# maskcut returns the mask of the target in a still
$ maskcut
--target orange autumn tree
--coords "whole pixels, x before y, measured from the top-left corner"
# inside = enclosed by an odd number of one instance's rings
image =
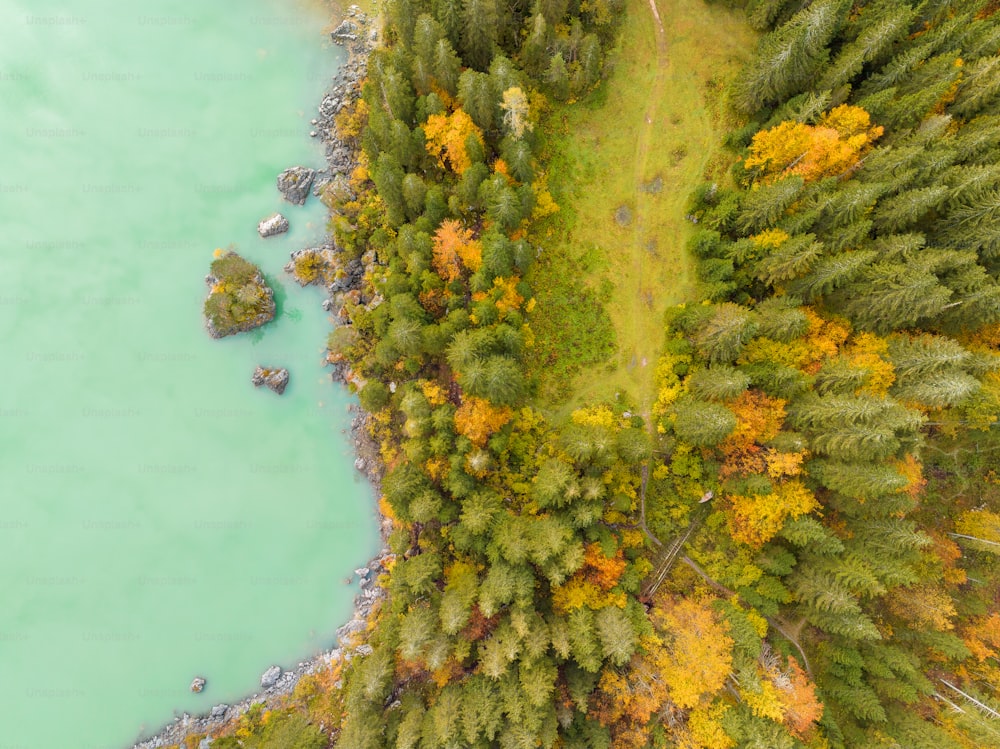
[[[552,598],[554,609],[562,614],[585,606],[594,610],[613,605],[624,608],[627,598],[621,591],[613,592],[628,564],[620,547],[611,558],[605,555],[599,543],[594,542],[586,545],[584,552],[584,565],[562,585],[553,587]]]
[[[855,167],[883,132],[883,127],[871,124],[869,113],[859,107],[844,104],[835,108],[822,117],[816,126],[794,121],[786,121],[768,130],[757,132],[752,141],[749,155],[744,163],[745,169],[758,172],[761,183],[768,183],[787,176],[800,176],[807,182],[824,177],[840,175]]]
[[[470,135],[483,142],[482,134],[469,115],[463,109],[459,108],[449,115],[441,114],[431,115],[423,127],[426,140],[425,148],[434,157],[442,168],[449,168],[460,176],[472,163],[466,147],[466,142]]]
[[[772,439],[779,433],[786,415],[785,409],[786,401],[771,397],[758,390],[748,390],[740,394],[728,407],[737,418],[737,425],[733,432],[719,445],[726,457],[719,475],[726,477],[736,474],[764,473],[771,464],[768,459],[770,452],[762,449],[760,445]],[[774,464],[774,470],[783,473],[787,469]],[[786,468],[794,473],[794,466]]]
[[[794,657],[790,657],[787,669],[776,682],[778,686],[784,713],[784,722],[796,737],[803,739],[812,733],[817,721],[822,717],[824,707],[816,693],[816,687]]]
[[[988,615],[984,615],[973,618],[963,626],[963,641],[972,654],[981,663],[988,659],[1000,657],[1000,613],[995,612]]]
[[[461,276],[463,266],[474,272],[481,266],[482,251],[480,241],[473,239],[472,231],[463,227],[459,221],[452,219],[442,221],[433,238],[433,267],[440,277],[447,282],[453,281]]]
[[[495,406],[485,399],[467,395],[455,413],[454,421],[457,432],[467,437],[476,447],[483,447],[486,443],[490,436],[507,424],[513,418],[513,410],[508,407],[501,407]]]

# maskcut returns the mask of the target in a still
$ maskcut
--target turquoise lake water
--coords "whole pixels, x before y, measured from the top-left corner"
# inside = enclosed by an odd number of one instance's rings
[[[4,749],[120,748],[171,719],[176,711],[200,712],[255,691],[261,672],[274,662],[287,667],[333,643],[333,631],[348,618],[356,588],[342,581],[378,548],[371,489],[353,471],[347,392],[331,384],[321,356],[329,324],[319,289],[299,289],[281,272],[290,252],[322,237],[326,211],[314,198],[303,208],[282,203],[274,185],[277,173],[291,164],[322,165],[321,145],[307,136],[316,105],[343,56],[323,32],[331,13],[304,0],[244,0],[238,3],[150,0],[133,5],[103,0],[0,0],[0,217],[4,226],[0,263],[0,570],[0,700]],[[260,265],[276,285],[280,319],[252,333],[213,342],[202,328],[203,281],[215,248],[231,245]],[[282,398],[249,382],[256,364],[289,367],[292,382]],[[264,241],[256,237],[256,221],[279,208],[291,219],[291,233]],[[209,680],[200,696],[187,690],[196,674]]]

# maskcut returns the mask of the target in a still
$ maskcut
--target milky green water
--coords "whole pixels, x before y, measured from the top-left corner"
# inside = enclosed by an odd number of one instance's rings
[[[328,325],[319,290],[298,288],[280,271],[290,252],[322,236],[325,209],[313,199],[303,209],[281,203],[274,177],[287,165],[321,165],[320,145],[308,137],[308,121],[343,55],[321,32],[329,14],[303,0],[242,0],[239,4],[188,0],[0,0],[0,621],[0,747],[54,749],[123,746],[172,718],[175,710],[199,712],[251,692],[270,663],[288,666],[331,644],[357,590],[342,581],[375,550],[377,540],[371,489],[356,478],[346,434],[348,396],[331,384],[320,360]],[[212,250],[233,243],[275,281],[281,318],[257,332],[213,342],[203,330],[200,312]],[[282,398],[248,381],[257,364],[288,366],[292,382]],[[264,241],[255,236],[256,221],[280,207],[293,223],[290,234]],[[201,696],[187,691],[195,674],[209,679]]]

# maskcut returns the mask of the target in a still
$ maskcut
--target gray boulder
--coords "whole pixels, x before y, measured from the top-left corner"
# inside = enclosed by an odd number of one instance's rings
[[[260,683],[262,688],[269,689],[273,687],[280,679],[282,672],[281,667],[275,665],[267,669],[261,677]]]
[[[226,704],[220,704],[213,707],[210,714],[210,718],[216,719],[224,717],[230,707]]]
[[[291,203],[301,205],[305,203],[316,175],[315,170],[300,166],[295,166],[285,170],[277,177],[277,186],[285,200]]]
[[[265,368],[261,366],[257,366],[252,376],[252,382],[255,387],[267,386],[271,390],[279,395],[283,393],[289,381],[289,374],[288,370],[283,368],[275,369]]]
[[[333,42],[342,45],[348,41],[357,41],[359,28],[357,24],[350,20],[344,20],[331,34],[331,38]]]
[[[258,227],[258,232],[263,239],[281,233],[287,232],[289,228],[289,223],[287,219],[279,213],[275,213],[259,222]]]
[[[202,692],[206,685],[206,679],[199,677],[195,677],[192,682],[190,686],[190,691],[197,693]]]

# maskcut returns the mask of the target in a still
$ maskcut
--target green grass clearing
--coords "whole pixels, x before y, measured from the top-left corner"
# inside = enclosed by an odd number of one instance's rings
[[[697,0],[660,0],[659,15],[665,26],[661,35],[648,0],[629,0],[621,45],[612,59],[615,69],[609,80],[587,101],[557,110],[549,125],[558,129],[551,142],[550,188],[561,209],[540,241],[543,253],[530,278],[545,318],[536,325],[541,402],[546,409],[561,417],[582,403],[615,400],[617,393],[645,413],[655,398],[653,373],[663,338],[662,321],[667,307],[696,297],[694,268],[683,247],[694,227],[683,217],[688,194],[706,177],[721,176],[729,160],[721,152],[721,139],[728,128],[721,100],[724,83],[753,47],[755,35],[737,12]]]

